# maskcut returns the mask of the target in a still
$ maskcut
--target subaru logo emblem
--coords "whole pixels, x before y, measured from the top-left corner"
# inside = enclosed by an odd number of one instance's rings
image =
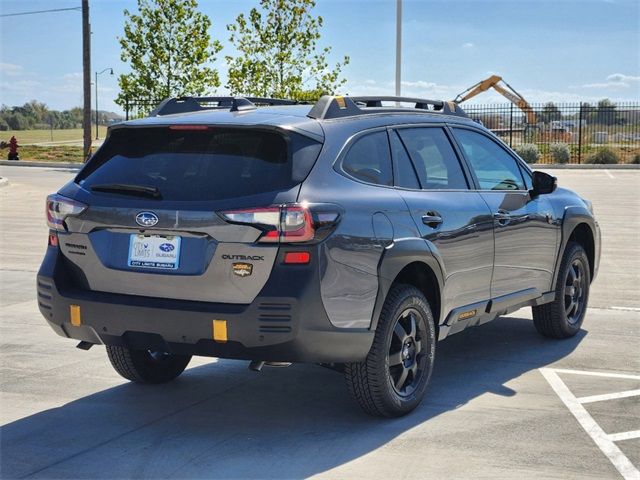
[[[169,243],[164,243],[159,246],[159,248],[164,252],[170,252],[174,250],[175,249],[174,245],[173,245]]]
[[[135,218],[137,224],[143,227],[151,227],[157,224],[159,220],[157,216],[151,212],[145,211],[137,214]]]

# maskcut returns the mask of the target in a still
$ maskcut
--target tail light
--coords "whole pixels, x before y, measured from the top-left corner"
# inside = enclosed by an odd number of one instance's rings
[[[65,219],[69,216],[76,216],[83,212],[87,207],[87,205],[70,199],[57,194],[52,194],[47,197],[46,206],[47,224],[51,229],[59,231],[66,231],[66,228],[64,224]]]
[[[264,207],[224,211],[219,214],[226,220],[232,223],[251,225],[263,230],[263,234],[259,237],[258,242],[265,243],[293,243],[319,241],[325,238],[337,225],[340,215],[339,211],[336,206],[295,204],[289,205]]]

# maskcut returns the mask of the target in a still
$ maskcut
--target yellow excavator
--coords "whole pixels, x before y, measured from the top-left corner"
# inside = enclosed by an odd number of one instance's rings
[[[453,101],[458,104],[468,100],[491,88],[495,90],[517,106],[525,113],[527,120],[527,124],[534,126],[537,122],[536,115],[529,103],[505,81],[499,75],[493,75],[488,78],[477,83],[459,94]],[[500,85],[501,82],[505,85]]]
[[[565,128],[551,127],[541,132],[537,120],[537,116],[530,104],[501,77],[497,75],[493,75],[479,82],[460,93],[456,97],[453,101],[458,104],[468,100],[489,89],[492,88],[502,95],[514,104],[525,114],[526,120],[524,131],[526,137],[531,137],[533,133],[537,132],[541,133],[541,140],[546,141],[570,141],[571,137],[571,133]]]

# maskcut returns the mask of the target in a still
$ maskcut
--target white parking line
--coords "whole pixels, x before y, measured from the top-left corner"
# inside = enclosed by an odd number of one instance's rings
[[[604,171],[609,178],[614,179],[615,179],[614,175],[612,175],[609,171],[605,169]]]
[[[615,434],[610,434],[608,435],[610,440],[615,441],[619,441],[631,439],[640,438],[640,429],[635,431],[623,432]]]
[[[616,445],[614,441],[625,438],[624,435],[634,434],[636,432],[621,432],[612,436],[606,434],[559,377],[557,372],[561,373],[618,378],[640,379],[640,376],[617,374],[606,374],[599,372],[589,372],[563,369],[541,368],[540,371],[558,396],[580,424],[623,477],[626,480],[640,480],[640,472]]]
[[[635,390],[631,390],[613,393],[607,394],[603,394],[577,398],[577,401],[582,404],[603,401],[616,399],[625,398],[636,396],[640,396],[640,389]]]
[[[621,374],[615,373],[609,373],[590,371],[575,370],[565,369],[554,369],[547,368],[544,370],[552,370],[558,373],[564,373],[580,375],[595,376],[611,378],[618,378],[625,379],[640,380],[640,375]]]
[[[640,312],[640,307],[625,307],[613,306],[608,308],[615,310],[629,311]]]

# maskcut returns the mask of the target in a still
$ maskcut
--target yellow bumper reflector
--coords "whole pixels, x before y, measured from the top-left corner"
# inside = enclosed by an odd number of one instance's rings
[[[80,306],[78,305],[70,305],[70,321],[73,326],[80,326],[81,324],[81,315]]]
[[[228,338],[227,333],[227,324],[226,320],[213,320],[213,337],[215,341],[223,343],[227,342]]]

